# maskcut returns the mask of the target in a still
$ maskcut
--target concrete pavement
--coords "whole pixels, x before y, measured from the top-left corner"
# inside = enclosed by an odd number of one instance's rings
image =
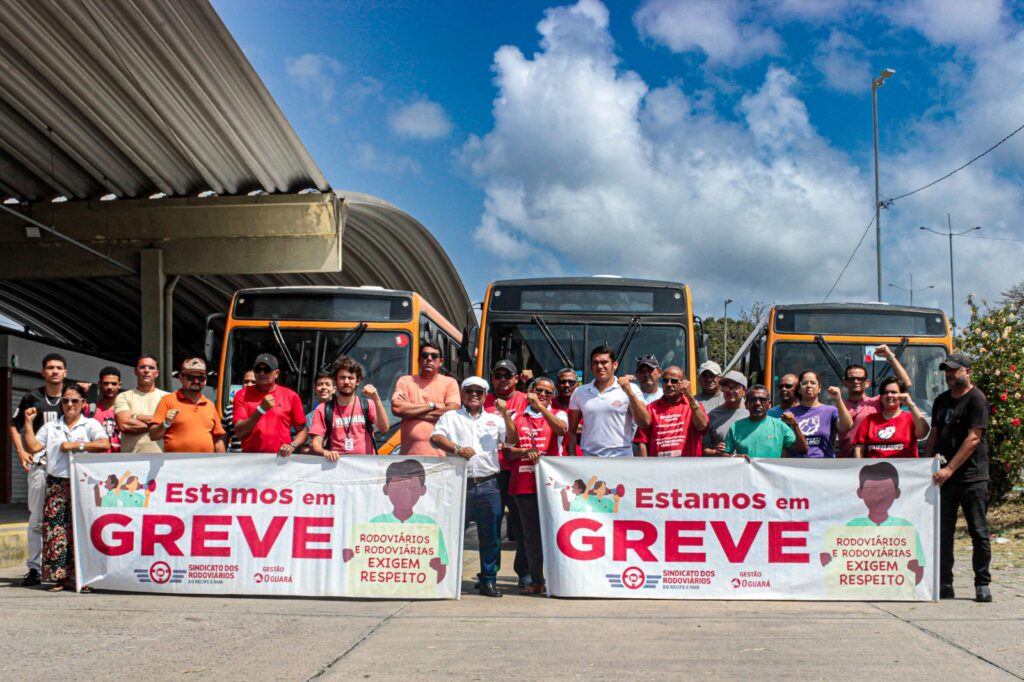
[[[7,680],[106,679],[286,680],[533,679],[615,679],[632,680],[778,678],[849,680],[1024,680],[1024,573],[1018,570],[995,573],[994,604],[974,604],[969,575],[959,573],[956,587],[963,598],[939,603],[706,602],[566,600],[518,596],[511,575],[501,576],[504,599],[480,598],[466,580],[460,602],[385,602],[308,599],[189,597],[119,593],[57,594],[17,587],[22,568],[0,569],[0,633],[3,649],[0,675]],[[465,575],[477,571],[476,552],[466,551]],[[512,558],[507,551],[502,566],[511,568]]]

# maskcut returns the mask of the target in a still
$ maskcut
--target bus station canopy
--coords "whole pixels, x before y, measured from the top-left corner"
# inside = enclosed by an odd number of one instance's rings
[[[443,249],[425,227],[402,210],[382,200],[356,192],[335,192],[208,1],[154,2],[147,0],[6,0],[0,25],[0,236],[0,313],[40,335],[114,359],[129,361],[141,350],[155,353],[173,347],[175,357],[201,351],[206,316],[225,310],[236,288],[298,284],[377,285],[420,292],[457,326],[466,324],[469,301],[459,277]]]

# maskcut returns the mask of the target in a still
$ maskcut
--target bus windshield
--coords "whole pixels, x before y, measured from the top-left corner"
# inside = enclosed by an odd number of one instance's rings
[[[227,339],[228,348],[222,388],[229,401],[241,387],[244,373],[252,368],[256,357],[261,353],[270,353],[279,359],[281,372],[278,382],[297,391],[307,413],[315,406],[315,378],[322,366],[326,370],[348,345],[347,354],[359,362],[364,370],[363,384],[372,384],[377,388],[388,412],[391,423],[397,423],[391,413],[390,400],[397,378],[410,372],[410,334],[398,331],[368,331],[364,329],[330,329],[290,328],[282,325],[279,338],[271,328],[234,328]],[[295,362],[297,372],[291,368],[287,355]],[[284,350],[278,340],[284,340]]]
[[[500,359],[510,358],[520,370],[529,368],[534,375],[554,378],[560,369],[570,364],[586,382],[592,379],[589,364],[589,351],[602,343],[618,349],[629,330],[632,338],[619,357],[621,365],[619,374],[632,372],[635,356],[650,354],[657,356],[662,367],[675,364],[688,371],[686,360],[687,342],[685,326],[677,325],[655,325],[641,324],[630,329],[629,324],[566,324],[559,322],[497,322],[489,325],[489,355],[487,367],[493,367]],[[545,329],[550,331],[551,339],[546,338]]]
[[[930,417],[932,404],[937,396],[946,389],[944,374],[938,367],[948,354],[946,347],[939,345],[907,345],[899,355],[900,361],[912,380],[911,395],[926,417]],[[778,392],[778,379],[788,373],[799,374],[802,370],[810,369],[818,372],[822,387],[822,401],[826,400],[825,390],[830,386],[844,387],[841,378],[831,366],[822,348],[813,341],[785,341],[775,343],[773,349],[773,371],[772,384],[777,389],[772,401],[777,403],[780,399]],[[843,368],[851,364],[859,364],[866,367],[872,388],[869,393],[875,395],[878,381],[892,374],[892,369],[885,359],[872,356],[876,344],[866,343],[861,344],[829,342],[829,347]]]

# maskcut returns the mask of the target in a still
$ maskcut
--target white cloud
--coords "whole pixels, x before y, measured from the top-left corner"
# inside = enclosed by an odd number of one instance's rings
[[[379,149],[368,143],[361,143],[356,146],[355,162],[363,168],[387,175],[420,174],[422,169],[419,162],[407,156],[392,153]]]
[[[646,0],[633,17],[634,23],[641,35],[667,47],[674,52],[700,51],[706,54],[709,62],[737,66],[753,61],[762,56],[777,53],[782,43],[774,30],[748,19],[745,14],[753,6],[739,0]]]
[[[392,112],[388,119],[388,123],[391,130],[401,137],[428,140],[446,137],[451,132],[452,124],[448,115],[441,105],[428,99],[421,98],[410,103],[402,105]]]
[[[1003,6],[1002,0],[897,0],[877,6],[881,14],[887,15],[895,24],[917,30],[931,42],[937,44],[962,45],[979,45],[1002,34],[1003,30],[1002,24]]]
[[[827,86],[837,91],[851,93],[863,93],[871,81],[871,73],[869,63],[862,58],[864,51],[863,45],[854,37],[834,28],[830,33],[827,41],[819,46],[814,55],[814,65],[824,75]]]
[[[302,91],[313,98],[320,107],[328,107],[333,103],[337,90],[336,79],[344,73],[345,69],[344,65],[332,57],[322,54],[307,53],[286,60],[286,72]]]

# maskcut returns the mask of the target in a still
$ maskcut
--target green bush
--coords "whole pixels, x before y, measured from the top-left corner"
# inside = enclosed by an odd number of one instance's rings
[[[1024,304],[1014,301],[984,311],[972,296],[968,301],[971,312],[970,325],[958,340],[957,347],[975,358],[972,370],[972,380],[988,398],[991,410],[987,438],[991,463],[990,497],[993,505],[1003,501],[1014,485],[1021,484],[1024,458],[1024,355]]]

